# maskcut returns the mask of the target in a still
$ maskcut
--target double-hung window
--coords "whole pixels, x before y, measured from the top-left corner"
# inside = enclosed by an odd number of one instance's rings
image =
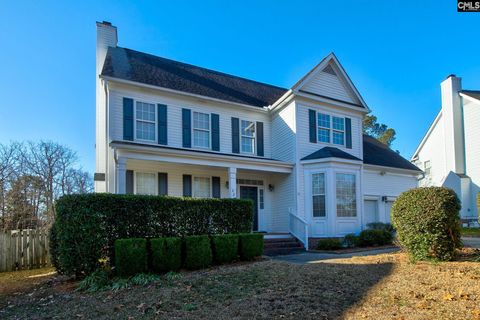
[[[154,104],[137,101],[136,103],[135,122],[135,129],[136,139],[140,140],[149,141],[156,141],[156,109]]]
[[[356,196],[356,178],[355,174],[336,173],[336,205],[337,217],[357,217]]]
[[[317,138],[319,142],[328,143],[332,143],[338,145],[345,145],[345,118],[333,116],[327,114],[319,113],[317,115]]]
[[[194,177],[193,180],[193,197],[200,198],[210,198],[211,196],[211,186],[210,184],[211,182],[209,177]]]
[[[194,147],[205,148],[210,148],[210,115],[205,113],[193,112],[193,143]]]
[[[431,173],[431,162],[428,160],[424,162],[424,170],[425,176],[429,176]]]
[[[241,152],[244,153],[249,153],[253,154],[254,153],[255,145],[255,123],[251,121],[241,120]]]
[[[325,183],[325,173],[316,173],[312,175],[312,191],[313,217],[326,217],[326,206]]]
[[[156,174],[152,173],[136,172],[135,179],[135,192],[136,194],[147,195],[153,195],[157,194],[156,189]]]

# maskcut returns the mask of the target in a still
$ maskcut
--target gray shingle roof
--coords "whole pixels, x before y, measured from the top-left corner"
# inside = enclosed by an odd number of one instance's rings
[[[333,158],[331,157],[337,158],[362,161],[358,158],[352,155],[337,148],[333,147],[324,147],[307,156],[301,159],[302,160],[312,160],[326,158]]]
[[[421,172],[420,169],[384,144],[372,137],[367,135],[363,135],[363,162],[366,164],[374,165],[397,168],[402,169],[412,170]]]
[[[480,100],[480,91],[476,90],[462,90],[461,93],[462,93],[478,100]]]
[[[261,107],[267,106],[272,104],[288,91],[287,89],[246,79],[168,59],[120,47],[109,47],[101,75],[108,76],[165,88],[243,104]]]

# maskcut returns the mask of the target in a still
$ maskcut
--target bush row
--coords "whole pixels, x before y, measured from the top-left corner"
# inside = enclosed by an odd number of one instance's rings
[[[182,267],[192,270],[205,268],[210,266],[214,263],[219,264],[228,263],[235,260],[239,257],[243,260],[250,260],[263,254],[263,234],[245,233],[243,234],[234,234],[216,235],[209,237],[208,235],[188,236],[183,238],[177,237],[168,237],[151,239],[148,241],[143,238],[137,238],[119,239],[115,241],[115,269],[118,276],[125,277],[149,271],[157,273],[162,273],[170,271],[176,271]]]
[[[113,263],[115,259],[113,247],[115,240],[125,238],[143,238],[182,237],[194,235],[206,235],[250,232],[252,226],[253,208],[251,200],[231,199],[202,199],[133,195],[97,194],[87,194],[83,195],[65,195],[56,202],[56,219],[52,231],[51,246],[52,258],[59,272],[72,275],[87,274],[99,268],[99,259],[107,258]]]

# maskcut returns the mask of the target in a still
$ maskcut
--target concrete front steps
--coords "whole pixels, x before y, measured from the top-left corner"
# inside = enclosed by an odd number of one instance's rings
[[[266,234],[264,237],[264,255],[271,256],[281,255],[285,255],[303,252],[306,251],[302,243],[294,237],[289,234]]]

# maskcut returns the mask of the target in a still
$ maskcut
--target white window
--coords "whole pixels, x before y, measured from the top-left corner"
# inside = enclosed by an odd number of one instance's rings
[[[194,147],[206,148],[210,148],[210,115],[205,113],[193,112],[193,143]]]
[[[140,140],[151,141],[156,141],[156,109],[154,104],[146,103],[138,101],[136,103],[135,121],[135,125],[136,139]]]
[[[312,189],[313,217],[326,217],[326,208],[325,185],[325,173],[316,173],[312,175]]]
[[[194,177],[193,182],[193,197],[200,198],[210,198],[211,196],[210,178],[208,177]]]
[[[356,177],[354,174],[336,173],[336,208],[338,217],[356,217],[357,213],[356,204]]]
[[[430,175],[431,173],[431,161],[428,160],[424,162],[424,172],[426,176]]]
[[[317,115],[317,138],[319,142],[329,143],[331,142],[337,145],[345,145],[345,119],[341,117],[331,116],[327,114],[319,113]]]
[[[259,206],[262,211],[264,208],[264,189],[259,189]]]
[[[149,195],[155,195],[157,194],[156,189],[156,174],[154,173],[150,173],[136,172],[135,183],[135,188],[136,186],[135,192],[136,194]]]
[[[255,139],[255,123],[251,121],[241,120],[241,152],[244,153],[249,153],[253,154],[254,153]]]

